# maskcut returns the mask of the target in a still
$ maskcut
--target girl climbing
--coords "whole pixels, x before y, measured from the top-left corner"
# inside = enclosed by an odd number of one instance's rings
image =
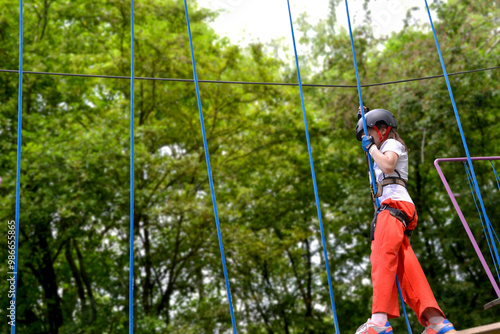
[[[397,131],[397,123],[395,118],[388,110],[380,109],[369,111],[365,107],[368,135],[364,134],[362,119],[358,121],[356,128],[356,138],[362,142],[363,150],[374,158],[374,169],[377,188],[373,196],[378,199],[380,204],[371,227],[371,254],[373,294],[372,317],[358,329],[355,334],[392,334],[392,328],[387,319],[399,317],[398,293],[396,276],[401,286],[404,300],[416,313],[419,321],[425,328],[422,334],[450,334],[455,332],[453,325],[448,321],[437,303],[423,271],[410,245],[409,237],[416,226],[418,218],[415,207],[406,187],[408,176],[408,149]]]

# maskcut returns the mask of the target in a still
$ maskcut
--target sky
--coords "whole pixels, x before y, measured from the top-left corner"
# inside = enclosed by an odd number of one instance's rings
[[[291,34],[287,3],[287,0],[198,0],[199,6],[222,11],[219,16],[211,25],[220,36],[228,37],[232,42],[243,46],[256,41],[265,43],[275,39],[284,38],[291,41]],[[428,21],[424,0],[370,0],[370,8],[372,15],[374,33],[378,36],[389,34],[394,31],[399,31],[403,26],[403,20],[408,9],[412,7],[419,8],[413,13],[415,20],[426,22]],[[307,13],[310,24],[326,18],[329,12],[329,0],[290,0],[291,12],[294,23],[301,13]],[[364,13],[362,7],[364,0],[352,0],[348,2],[351,19],[351,24],[355,26],[357,22],[362,22]],[[345,3],[343,0],[336,10],[339,24],[348,28]]]

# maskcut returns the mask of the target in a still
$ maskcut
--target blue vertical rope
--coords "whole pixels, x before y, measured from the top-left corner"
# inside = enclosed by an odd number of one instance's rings
[[[474,202],[476,209],[478,212],[480,220],[486,239],[492,258],[499,280],[500,282],[500,277],[498,268],[498,264],[497,264],[493,255],[492,250],[488,236],[486,232],[485,226],[481,212],[477,204],[475,192],[472,183],[473,182],[471,173],[470,172],[466,163],[467,162],[464,162],[464,166],[467,174],[468,182]],[[491,227],[493,232],[496,239],[499,243],[500,245],[500,240],[492,226]]]
[[[487,234],[486,231],[481,212],[477,204],[476,197],[474,191],[474,189],[472,183],[472,177],[470,173],[467,165],[464,161],[464,166],[466,171],[468,182],[471,192],[476,209],[478,212],[480,220],[486,239],[490,254],[492,256],[495,269],[500,283],[500,277],[498,268],[497,264],[493,255],[492,248]],[[497,240],[498,242],[498,238],[497,236]],[[495,235],[496,237],[496,232]]]
[[[327,248],[324,232],[319,199],[316,180],[313,160],[308,129],[306,113],[305,108],[303,91],[300,72],[297,50],[294,34],[293,23],[290,6],[290,1],[287,0],[290,22],[293,44],[295,56],[298,80],[303,114],[309,157],[310,164],[317,210],[322,240],[325,262],[329,287],[332,310],[334,318],[336,333],[340,334],[336,311],[330,271],[328,259]]]
[[[363,128],[366,135],[368,134],[366,121],[364,109],[363,105],[361,89],[358,70],[354,44],[352,30],[350,21],[350,17],[347,0],[345,0],[348,21],[348,25],[350,34],[350,38],[352,49],[353,60],[354,64],[357,83],[358,94],[359,98],[360,108],[363,121]],[[373,192],[376,193],[377,191],[376,181],[371,156],[369,153],[367,153],[369,165],[371,180],[373,188]],[[375,198],[377,209],[380,207],[379,199]]]
[[[187,2],[188,1],[184,0],[184,5],[185,9],[187,26],[189,38],[192,62],[194,80],[196,91],[201,127],[203,138],[204,148],[211,193],[212,201],[216,223],[219,244],[225,280],[227,295],[230,311],[233,329],[233,333],[237,334],[237,331],[232,302],[230,287],[228,276],[221,232],[218,214],[215,194],[211,168],[208,148],[202,110],[198,79],[197,74],[196,67],[190,24]]]
[[[16,303],[17,297],[17,286],[18,254],[19,232],[19,220],[20,198],[20,188],[21,166],[21,148],[22,126],[22,90],[23,68],[23,0],[20,0],[20,12],[19,35],[19,72],[18,95],[18,123],[17,158],[16,185],[16,202],[15,225],[15,244],[14,267],[13,271],[14,283],[14,294],[12,300],[16,318],[17,321],[17,307]],[[11,334],[15,334],[15,321],[11,327]]]
[[[348,1],[345,0],[346,9],[352,50],[354,64],[356,76],[358,93],[359,96],[360,108],[363,121],[363,125],[364,133],[368,134],[366,121],[365,116],[360,83],[355,51],[355,48],[353,38],[352,29],[350,21],[350,17],[348,5]],[[408,319],[401,288],[397,275],[396,276],[396,280],[398,291],[399,296],[406,321],[409,334],[413,334],[412,333],[411,327]],[[377,192],[376,181],[373,166],[371,155],[367,153],[369,163],[370,173],[374,194]],[[378,210],[380,203],[378,198],[375,198],[375,202]]]
[[[428,5],[427,0],[424,0],[434,37],[442,68],[448,89],[450,97],[460,133],[464,148],[467,156],[467,160],[471,173],[473,180],[473,186],[476,191],[477,195],[486,224],[488,231],[489,236],[492,242],[494,251],[496,257],[496,261],[500,264],[500,257],[496,246],[494,241],[493,234],[490,227],[491,224],[486,212],[475,174],[471,159],[466,141],[462,127],[449,80],[442,55],[437,37]]]
[[[492,161],[490,161],[495,177],[496,182],[500,192],[500,185],[499,180],[500,182],[500,178],[497,173],[495,169]]]
[[[130,158],[130,249],[129,296],[129,333],[133,334],[133,302],[134,280],[133,266],[134,264],[134,190],[134,79],[135,75],[134,70],[134,1],[131,0],[131,75],[130,98],[130,145],[131,149]]]

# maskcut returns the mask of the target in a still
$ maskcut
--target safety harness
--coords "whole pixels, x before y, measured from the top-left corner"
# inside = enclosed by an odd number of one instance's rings
[[[387,210],[394,217],[402,223],[405,229],[404,234],[410,237],[414,231],[408,229],[409,224],[415,219],[416,210],[413,216],[410,220],[406,214],[401,210],[391,207],[386,204],[382,204],[375,212],[374,218],[372,221],[370,235],[373,242],[374,237],[378,214],[382,211]],[[390,185],[396,184],[407,188],[406,182],[401,176],[399,172],[395,170],[398,176],[396,177],[387,177],[383,174],[384,178],[380,181],[376,181],[377,192],[375,194],[373,187],[373,183],[371,185],[372,198],[375,204],[375,198],[382,196],[383,192],[383,187]],[[377,133],[381,142],[384,142],[387,138],[390,132],[391,128],[389,125],[385,135],[386,136],[382,136],[377,126],[373,126]]]
[[[408,229],[409,223],[413,221],[415,217],[415,212],[411,220],[410,220],[406,214],[401,210],[391,207],[386,204],[382,204],[375,213],[374,218],[371,224],[371,240],[374,240],[375,229],[378,215],[381,211],[385,210],[389,211],[390,214],[401,222],[405,228],[405,234],[409,237],[412,235],[413,231]],[[377,182],[377,192],[378,193],[374,194],[372,184],[372,193],[374,197],[380,197],[383,193],[383,187],[389,185],[396,184],[402,186],[406,188],[406,182],[401,176],[399,172],[395,170],[399,177],[385,177],[385,173],[383,181]]]
[[[392,207],[384,203],[375,213],[374,218],[371,224],[371,239],[373,242],[374,237],[377,219],[378,214],[382,211],[387,210],[390,214],[401,222],[405,228],[404,234],[410,237],[414,231],[408,229],[409,224],[415,219],[415,212],[412,218],[410,220],[408,217],[403,211]]]

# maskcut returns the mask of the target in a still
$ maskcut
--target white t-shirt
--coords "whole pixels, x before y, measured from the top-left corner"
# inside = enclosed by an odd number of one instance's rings
[[[408,181],[408,154],[403,144],[394,139],[388,139],[380,146],[380,151],[383,153],[391,151],[397,154],[399,158],[394,171],[392,174],[384,174],[378,166],[376,162],[374,164],[374,171],[377,179],[380,183],[385,177],[400,177],[407,181]],[[400,185],[394,184],[383,187],[383,192],[379,199],[380,203],[389,198],[393,200],[409,202],[413,204],[413,202],[406,188]],[[399,172],[399,175],[395,172]]]

